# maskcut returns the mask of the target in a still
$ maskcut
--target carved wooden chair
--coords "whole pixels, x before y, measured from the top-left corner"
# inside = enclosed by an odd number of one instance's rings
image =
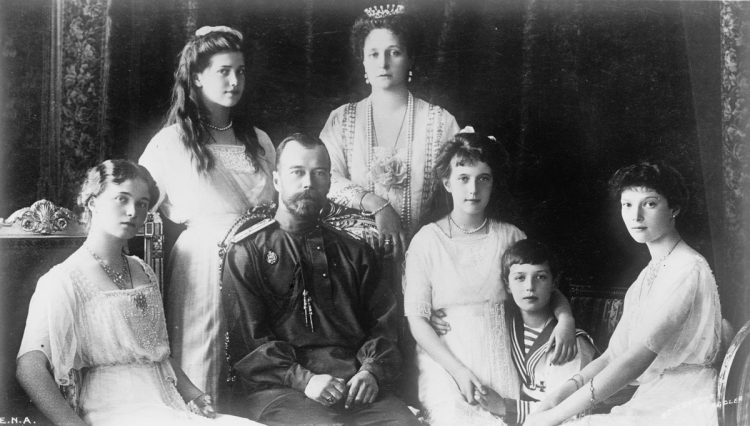
[[[0,218],[0,285],[3,296],[0,300],[0,323],[3,329],[4,346],[0,346],[0,413],[22,413],[32,408],[29,400],[15,379],[15,357],[22,338],[30,300],[39,278],[53,266],[63,261],[83,244],[87,233],[85,225],[81,224],[77,215],[70,210],[46,200],[38,200],[30,206],[16,211],[6,219]],[[158,213],[152,213],[129,245],[130,252],[144,259],[154,269],[162,289],[164,263],[162,223]]]
[[[716,393],[717,412],[720,426],[750,425],[750,337],[750,320],[737,333],[731,341],[723,358],[717,382]]]

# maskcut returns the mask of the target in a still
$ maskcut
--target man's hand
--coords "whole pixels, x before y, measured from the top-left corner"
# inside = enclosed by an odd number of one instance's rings
[[[437,310],[433,310],[429,321],[431,326],[437,335],[440,336],[447,334],[451,329],[449,323],[443,319],[447,315],[443,309],[439,309]]]
[[[307,397],[325,406],[331,406],[340,400],[343,396],[346,390],[346,387],[343,379],[336,378],[327,374],[321,374],[319,375],[315,375],[311,378],[306,387],[304,392]]]
[[[345,408],[350,408],[353,403],[360,404],[369,404],[375,401],[376,398],[379,391],[377,380],[369,371],[361,370],[356,374],[347,382],[348,392],[347,398],[345,404]]]

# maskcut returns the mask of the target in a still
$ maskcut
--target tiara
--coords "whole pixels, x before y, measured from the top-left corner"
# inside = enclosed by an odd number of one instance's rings
[[[195,36],[199,37],[204,36],[210,33],[215,32],[221,32],[233,34],[238,37],[240,41],[244,40],[242,34],[238,31],[230,27],[226,26],[203,26],[195,31]]]
[[[405,13],[405,9],[403,5],[389,4],[384,6],[383,5],[371,7],[364,9],[364,13],[370,18],[378,19],[387,17],[391,16],[400,15]]]

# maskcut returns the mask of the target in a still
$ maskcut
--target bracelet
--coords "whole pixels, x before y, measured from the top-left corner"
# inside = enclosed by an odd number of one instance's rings
[[[584,379],[582,375],[578,373],[577,373],[567,380],[571,380],[575,383],[576,387],[576,390],[580,389],[583,385],[585,383]],[[579,384],[578,378],[580,378],[580,382]]]
[[[592,378],[589,383],[590,397],[590,405],[592,409],[595,404],[596,404],[595,389],[594,390],[593,378]]]
[[[366,211],[363,205],[363,201],[366,195],[370,193],[370,191],[363,191],[359,201],[359,207],[360,211],[364,212]]]
[[[365,215],[371,216],[375,216],[378,213],[386,208],[386,207],[391,206],[391,205],[390,201],[386,201],[383,205],[379,207],[375,210],[371,212],[369,212],[364,210],[361,212]]]

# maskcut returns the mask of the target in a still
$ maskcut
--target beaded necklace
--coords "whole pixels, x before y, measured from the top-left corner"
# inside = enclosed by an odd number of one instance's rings
[[[120,254],[123,262],[122,267],[120,272],[117,272],[91,249],[88,245],[83,245],[84,249],[93,257],[102,268],[113,283],[121,290],[132,288],[132,279],[128,262],[124,254]]]
[[[414,133],[414,103],[412,94],[409,91],[408,95],[406,115],[407,125],[407,146],[406,169],[406,176],[403,188],[401,211],[400,217],[403,226],[408,227],[411,221],[411,177],[412,149]],[[368,97],[366,103],[366,137],[368,145],[368,154],[367,161],[368,169],[372,171],[372,166],[375,156],[374,152],[376,143],[375,138],[373,114],[371,97]],[[374,182],[371,178],[368,186],[370,191],[374,193]]]
[[[211,123],[207,121],[203,121],[203,124],[211,129],[218,131],[225,131],[230,129],[233,125],[233,121],[230,121],[226,126],[222,127],[216,126]]]
[[[487,224],[488,220],[487,216],[483,221],[478,227],[471,229],[466,229],[462,227],[457,223],[453,219],[451,214],[448,218],[449,222],[449,232],[452,236],[451,228],[451,224],[455,226],[459,231],[465,234],[472,234],[477,232],[484,228]]]

